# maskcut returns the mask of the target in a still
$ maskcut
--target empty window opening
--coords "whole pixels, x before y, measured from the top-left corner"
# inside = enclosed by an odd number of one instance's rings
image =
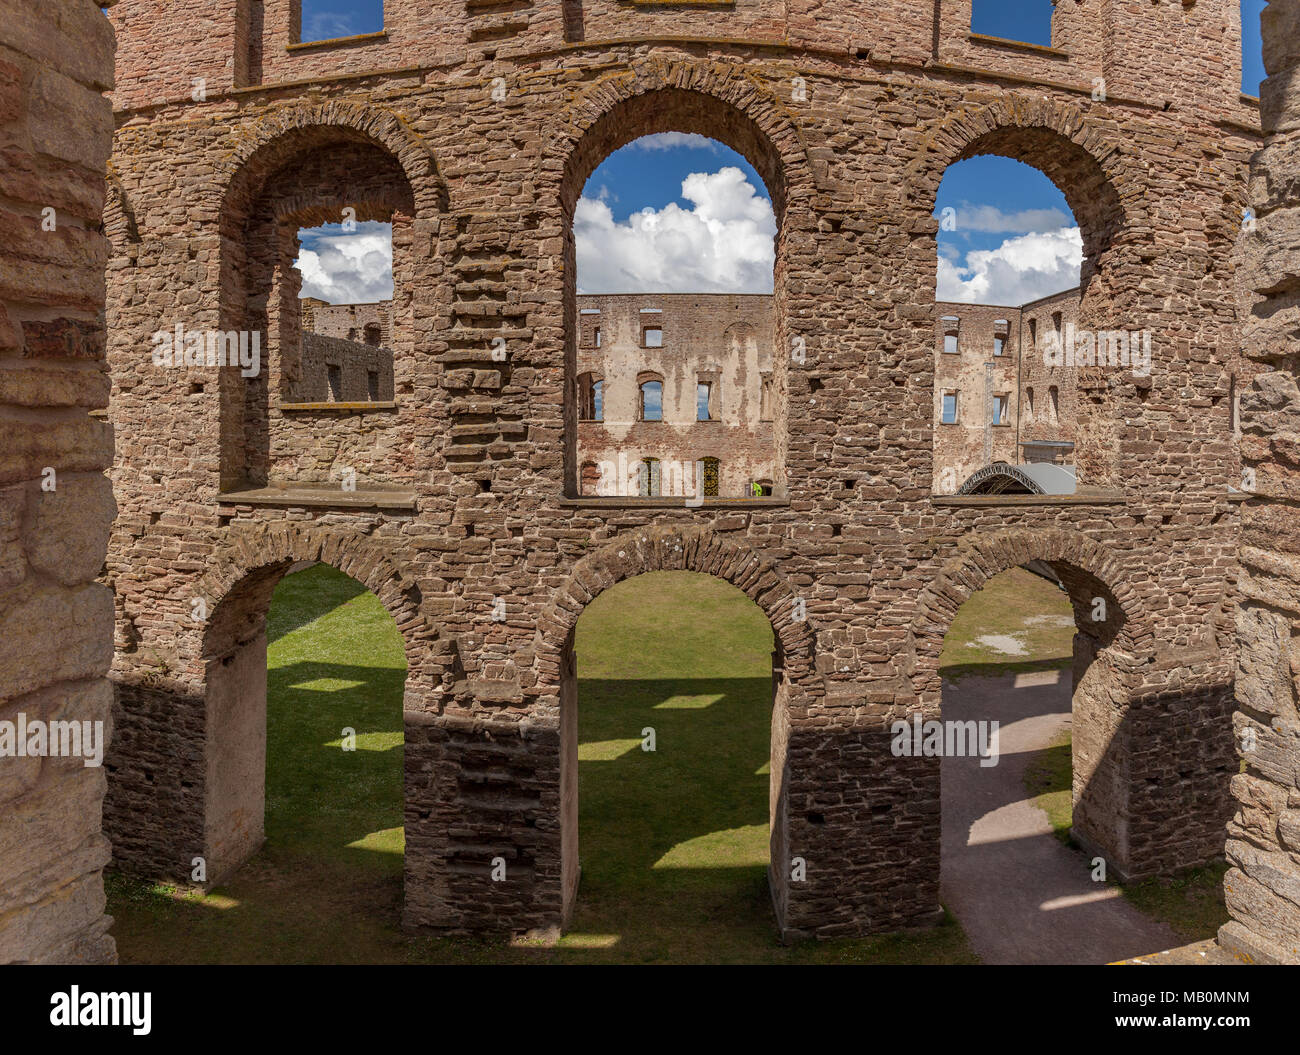
[[[640,383],[640,421],[663,421],[663,384],[661,380],[647,380]]]
[[[380,399],[380,379],[378,371],[374,370],[367,370],[367,389],[368,399],[372,402],[378,402]]]
[[[770,374],[762,374],[761,379],[760,406],[760,421],[769,422],[773,420],[773,380]]]
[[[300,0],[298,25],[294,36],[297,43],[310,43],[340,39],[382,31],[384,27],[382,0]]]
[[[663,347],[663,331],[661,327],[657,326],[645,327],[643,331],[643,347],[650,348],[659,348]]]
[[[639,467],[638,476],[639,494],[643,497],[661,497],[661,473],[660,460],[652,457],[643,458]]]
[[[992,423],[996,425],[1005,425],[1009,423],[1009,394],[1002,393],[993,395],[992,416]]]
[[[1048,47],[1052,45],[1052,23],[1056,0],[1019,0],[1015,3],[1007,3],[1003,0],[972,0],[971,33]]]
[[[717,419],[714,404],[714,394],[715,386],[713,382],[708,380],[702,380],[697,383],[697,421],[708,421]]]
[[[327,373],[330,396],[331,400],[336,401],[342,400],[343,396],[343,385],[342,370],[340,365],[331,364],[327,364]]]
[[[947,424],[953,424],[957,423],[958,417],[958,394],[955,392],[945,392],[942,397],[942,423]]]

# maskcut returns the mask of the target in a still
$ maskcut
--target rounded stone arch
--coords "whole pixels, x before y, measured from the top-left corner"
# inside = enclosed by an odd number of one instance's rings
[[[644,59],[622,74],[609,76],[581,90],[546,128],[538,172],[538,199],[559,205],[563,241],[560,265],[564,319],[564,387],[565,391],[563,489],[571,497],[578,493],[576,416],[569,407],[575,401],[578,334],[574,214],[584,186],[594,170],[610,153],[646,135],[670,131],[695,133],[720,140],[746,158],[761,177],[772,200],[776,223],[773,295],[773,348],[785,347],[788,341],[787,283],[801,283],[805,277],[791,246],[815,224],[815,207],[828,196],[803,134],[784,104],[764,82],[741,69],[714,61]],[[783,401],[774,422],[777,450],[785,450],[781,437],[787,427]],[[786,483],[784,461],[775,466],[774,477],[782,490]],[[785,360],[779,357],[777,392],[784,392]],[[555,261],[543,262],[549,270]]]
[[[323,562],[351,577],[376,595],[394,620],[403,638],[407,664],[407,696],[430,689],[437,683],[437,670],[429,670],[436,631],[422,612],[422,593],[417,583],[390,554],[364,538],[328,532],[274,529],[234,538],[226,551],[215,554],[210,568],[196,583],[194,596],[204,599],[210,616],[203,635],[201,655],[204,659],[221,655],[237,645],[250,628],[250,624],[264,618],[272,592],[292,564],[302,561]],[[232,599],[239,602],[237,611],[227,610]]]
[[[257,183],[292,155],[319,142],[322,134],[371,142],[396,158],[413,192],[417,217],[426,217],[447,209],[449,201],[446,183],[437,166],[434,154],[422,138],[391,111],[350,103],[334,102],[309,106],[286,106],[234,130],[234,148],[222,159],[213,180],[208,204],[217,217],[226,215],[234,197],[248,185]]]
[[[539,620],[536,635],[535,659],[542,677],[558,680],[568,642],[581,614],[598,595],[621,581],[652,571],[694,571],[722,579],[741,590],[765,613],[772,627],[783,660],[785,677],[807,695],[821,695],[820,679],[815,676],[815,631],[809,619],[795,620],[797,595],[778,571],[749,547],[703,527],[657,527],[643,529],[621,536],[578,561]]]
[[[937,697],[939,689],[939,658],[946,635],[961,605],[996,575],[1037,560],[1047,564],[1068,578],[1097,583],[1120,610],[1109,614],[1105,623],[1114,629],[1113,639],[1107,642],[1107,649],[1118,665],[1131,670],[1153,649],[1154,637],[1150,616],[1131,581],[1132,569],[1123,567],[1102,545],[1077,532],[1064,530],[1012,529],[981,536],[959,546],[957,552],[941,565],[916,602],[916,611],[909,623],[906,676],[911,677],[917,698]]]
[[[1085,262],[1096,258],[1126,232],[1142,226],[1145,216],[1145,177],[1137,157],[1126,154],[1113,133],[1102,129],[1079,108],[1043,97],[1008,93],[994,101],[962,107],[924,132],[922,153],[907,169],[906,183],[932,216],[942,177],[953,164],[978,156],[995,155],[1018,160],[1041,171],[1064,195],[1083,233]]]
[[[548,144],[543,169],[543,193],[547,193],[545,180],[559,181],[548,189],[561,200],[570,216],[587,179],[606,155],[644,135],[666,130],[692,132],[721,140],[746,158],[765,181],[781,227],[793,201],[810,201],[820,187],[805,138],[779,98],[749,73],[721,64],[682,60],[670,62],[645,61],[624,75],[605,79],[584,90],[560,113],[544,140]]]

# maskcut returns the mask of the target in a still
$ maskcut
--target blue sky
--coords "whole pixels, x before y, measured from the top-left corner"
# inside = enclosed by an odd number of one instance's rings
[[[305,42],[376,32],[383,28],[382,0],[302,0],[302,29],[301,40]]]

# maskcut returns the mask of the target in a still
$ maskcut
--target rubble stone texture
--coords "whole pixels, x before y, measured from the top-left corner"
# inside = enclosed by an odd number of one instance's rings
[[[6,242],[0,265],[0,723],[101,722],[108,736],[111,704],[112,593],[95,581],[102,568],[115,504],[105,472],[112,459],[112,430],[93,414],[109,404],[103,310],[108,243],[100,229],[113,120],[105,93],[113,83],[113,33],[97,4],[84,0],[0,0],[0,222]],[[117,960],[101,878],[111,850],[100,828],[106,773],[75,756],[14,757],[12,742],[0,757],[0,963],[108,963]]]
[[[1242,390],[1240,412],[1243,488],[1251,494],[1242,511],[1240,606],[1236,621],[1240,649],[1234,722],[1245,767],[1231,782],[1238,809],[1228,828],[1225,895],[1233,919],[1219,931],[1222,945],[1263,962],[1300,963],[1300,714],[1296,709],[1300,678],[1300,466],[1300,146],[1300,0],[1273,0],[1263,13],[1264,59],[1268,76],[1261,89],[1261,117],[1268,141],[1251,163],[1250,200],[1256,221],[1242,238],[1237,270],[1242,301],[1244,351],[1251,361],[1252,382]]]
[[[686,568],[732,581],[767,613],[775,632],[771,773],[772,891],[781,933],[847,937],[935,921],[939,913],[939,759],[892,756],[891,721],[940,714],[939,650],[957,607],[995,573],[1036,560],[1053,568],[1075,603],[1076,833],[1122,877],[1159,875],[1221,854],[1237,757],[1231,729],[1239,463],[1227,410],[1238,365],[1232,264],[1259,115],[1241,96],[1237,1],[1058,3],[1053,49],[972,37],[969,0],[751,0],[670,8],[631,0],[537,0],[507,5],[389,0],[383,36],[297,48],[287,0],[129,0],[110,11],[121,45],[109,229],[109,322],[119,513],[107,563],[117,608],[116,735],[105,819],[121,867],[184,881],[202,856],[211,882],[239,866],[261,841],[266,614],[273,585],[297,560],[327,561],[370,587],[388,607],[405,639],[405,924],[440,931],[523,931],[563,926],[578,894],[575,623],[591,598],[642,571]],[[743,152],[769,187],[779,224],[773,294],[773,496],[708,502],[580,496],[576,383],[579,348],[572,214],[588,174],[616,147],[657,131],[700,132]],[[1083,232],[1080,326],[1151,329],[1157,338],[1151,379],[1111,368],[1079,381],[1076,464],[1095,490],[1071,497],[933,496],[936,191],[949,164],[991,152],[1034,164],[1062,189]],[[306,420],[281,408],[298,373],[296,231],[342,217],[393,222],[395,410]],[[150,335],[173,325],[264,334],[264,370],[153,367]]]

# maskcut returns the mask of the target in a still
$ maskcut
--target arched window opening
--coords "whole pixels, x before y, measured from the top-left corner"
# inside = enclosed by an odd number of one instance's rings
[[[750,121],[728,104],[693,90],[663,89],[625,102],[595,124],[570,157],[565,203],[572,217],[564,275],[572,283],[566,347],[567,397],[575,402],[565,417],[565,487],[580,492],[580,466],[586,463],[635,465],[644,456],[662,460],[664,493],[676,494],[677,481],[694,478],[696,450],[716,444],[722,430],[738,469],[720,479],[722,492],[745,497],[752,470],[771,480],[784,479],[776,457],[787,422],[781,401],[788,358],[772,354],[784,334],[780,259],[783,176],[779,152]],[[593,419],[590,392],[579,379],[585,374],[610,380],[603,399],[604,430],[582,426]],[[728,220],[718,223],[709,202],[728,201]],[[634,477],[618,485],[620,496],[634,485]]]

